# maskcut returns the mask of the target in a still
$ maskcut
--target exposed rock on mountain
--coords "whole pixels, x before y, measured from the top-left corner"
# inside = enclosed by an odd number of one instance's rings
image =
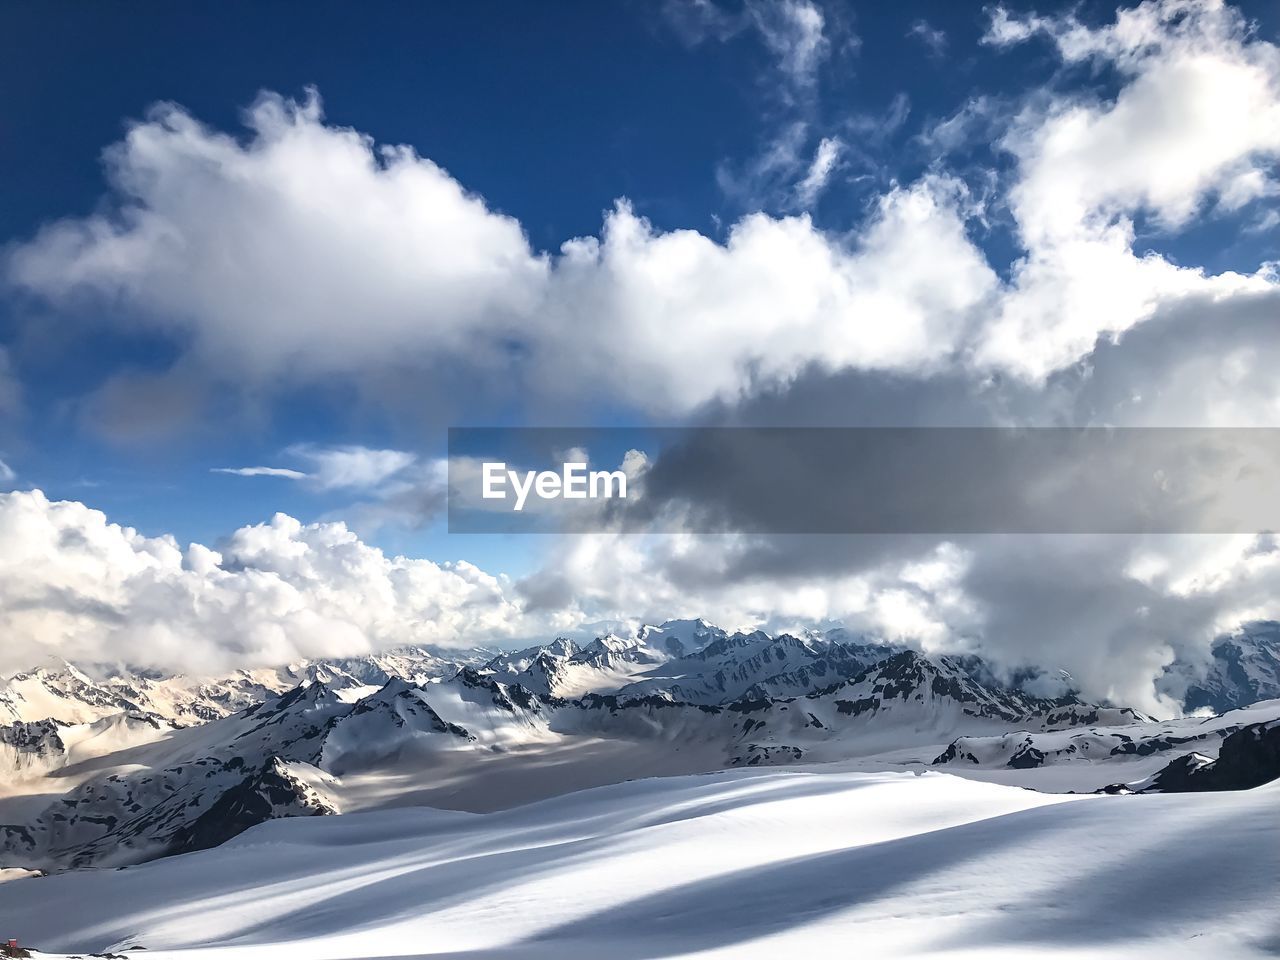
[[[1235,634],[1218,638],[1211,648],[1211,655],[1206,662],[1195,663],[1179,661],[1169,667],[1160,684],[1161,689],[1182,702],[1186,712],[1208,709],[1220,713],[1239,708],[1259,701],[1280,698],[1280,623],[1266,621],[1251,624]]]
[[[1177,758],[1148,781],[1131,787],[1133,792],[1172,793],[1235,790],[1247,790],[1280,779],[1280,720],[1248,725],[1232,733],[1223,740],[1216,759],[1196,753]]]
[[[452,782],[449,803],[465,808],[470,772],[482,765],[518,779],[524,768],[562,777],[568,790],[598,758],[609,766],[586,782],[610,782],[648,773],[833,761],[945,766],[954,771],[1036,773],[1040,768],[1140,762],[1128,778],[1093,774],[1085,790],[1110,781],[1128,783],[1123,789],[1201,789],[1198,784],[1246,781],[1245,766],[1267,768],[1267,737],[1257,743],[1231,740],[1239,731],[1280,717],[1280,704],[1204,718],[1155,723],[1130,709],[1031,695],[973,656],[933,656],[864,641],[843,631],[772,637],[762,632],[729,634],[701,621],[672,621],[626,638],[608,634],[582,646],[567,639],[515,652],[468,651],[451,663],[440,652],[419,648],[384,655],[307,663],[210,679],[125,677],[97,680],[74,668],[23,673],[3,689],[2,702],[14,713],[54,708],[50,716],[0,725],[0,762],[15,782],[14,797],[0,803],[0,867],[55,870],[71,866],[127,863],[216,844],[265,819],[329,814],[400,802]]]

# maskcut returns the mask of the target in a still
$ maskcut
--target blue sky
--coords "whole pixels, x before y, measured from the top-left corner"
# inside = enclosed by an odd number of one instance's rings
[[[1036,87],[1105,86],[1113,80],[1097,65],[1063,69],[1043,40],[1000,51],[979,45],[989,18],[977,4],[827,4],[823,11],[831,47],[810,90],[790,91],[762,34],[750,29],[694,41],[676,5],[582,3],[539,5],[492,2],[460,5],[401,3],[234,4],[218,7],[133,5],[128,11],[55,4],[10,5],[0,14],[10,49],[0,61],[0,80],[10,93],[0,103],[0,178],[6,184],[0,235],[20,243],[51,219],[87,214],[106,201],[101,152],[158,101],[174,101],[214,128],[242,136],[241,112],[263,89],[297,97],[310,85],[320,90],[328,123],[362,130],[382,143],[409,144],[523,226],[534,248],[552,250],[569,237],[599,233],[602,212],[623,196],[660,229],[692,228],[718,238],[744,211],[792,212],[772,183],[736,192],[723,181],[745,173],[787,124],[806,123],[798,148],[809,153],[825,133],[848,144],[842,167],[809,211],[820,227],[835,232],[855,229],[889,183],[911,181],[937,158],[915,138],[977,97],[1015,98]],[[203,415],[203,422],[153,438],[104,438],[78,401],[120,370],[163,369],[177,353],[166,337],[119,336],[119,323],[61,330],[29,301],[9,297],[0,306],[3,329],[24,395],[24,413],[6,426],[5,453],[22,480],[60,496],[88,498],[122,522],[204,541],[280,508],[307,519],[341,508],[342,497],[315,496],[286,482],[246,483],[208,472],[213,466],[269,459],[298,442],[439,449],[438,429],[415,431],[405,414],[353,409],[342,388],[286,391],[250,417]],[[1176,237],[1153,235],[1151,246],[1214,269],[1247,267],[1280,254],[1273,235],[1239,237],[1239,219],[1228,216]],[[1018,252],[999,217],[969,229],[999,270]],[[1008,161],[981,141],[967,144],[952,164],[997,169]],[[645,412],[597,403],[574,420],[642,423]],[[424,532],[390,529],[377,532],[393,550],[425,545]],[[1264,37],[1275,33],[1274,5],[1242,6]],[[1082,20],[1102,22],[1114,12],[1108,3],[1080,6]],[[500,423],[519,414],[499,409],[485,420]],[[492,543],[466,547],[492,557]],[[77,307],[85,315],[108,308],[98,304]]]
[[[1071,4],[844,3],[831,0],[668,0],[658,3],[7,4],[0,12],[0,476],[13,493],[0,493],[0,628],[36,646],[172,666],[175,659],[264,661],[422,640],[491,643],[591,629],[596,622],[705,615],[728,627],[838,622],[915,645],[983,650],[1007,662],[1071,650],[1062,666],[1106,695],[1137,704],[1166,653],[1262,612],[1280,591],[1280,559],[1253,542],[881,542],[676,536],[602,538],[451,536],[443,532],[441,463],[448,426],[734,424],[1275,426],[1280,408],[1273,372],[1280,359],[1280,16],[1274,4],[1187,0]],[[1103,690],[1118,659],[1134,665],[1123,690]]]

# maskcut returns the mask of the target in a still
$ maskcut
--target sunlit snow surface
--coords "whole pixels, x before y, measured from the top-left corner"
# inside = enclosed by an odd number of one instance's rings
[[[1280,874],[1280,786],[1235,793],[1139,796],[1053,796],[936,773],[865,773],[827,766],[815,771],[778,768],[630,781],[485,815],[416,808],[268,822],[218,848],[121,870],[73,873],[0,884],[0,932],[48,950],[99,951],[145,946],[149,957],[228,958],[354,958],[438,956],[461,958],[662,957],[1251,957],[1280,953],[1276,884]]]

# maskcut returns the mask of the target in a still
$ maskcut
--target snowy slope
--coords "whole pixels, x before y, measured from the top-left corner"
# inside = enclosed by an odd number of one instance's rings
[[[1280,845],[1273,841],[1278,789],[1194,795],[1054,797],[940,775],[869,774],[829,770],[823,773],[771,770],[635,781],[480,817],[425,809],[266,823],[219,848],[114,872],[81,872],[0,884],[2,932],[48,950],[97,951],[147,947],[147,956],[208,960],[446,956],[452,958],[697,957],[907,957],[1240,958],[1273,956],[1280,943],[1273,880],[1280,872]]]

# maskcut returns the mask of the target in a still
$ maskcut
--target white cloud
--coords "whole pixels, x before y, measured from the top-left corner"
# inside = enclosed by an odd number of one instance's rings
[[[517,222],[494,212],[434,164],[404,148],[379,147],[355,131],[324,125],[316,98],[298,104],[267,95],[250,111],[247,143],[206,129],[175,107],[160,108],[107,154],[119,212],[53,224],[8,257],[9,280],[62,303],[86,292],[111,299],[190,346],[189,361],[258,387],[341,378],[377,385],[387,370],[438,371],[523,393],[532,409],[550,401],[565,409],[600,396],[665,417],[788,382],[808,367],[923,375],[964,366],[979,374],[1008,371],[1036,383],[1188,296],[1221,303],[1273,288],[1270,272],[1214,274],[1136,250],[1136,220],[1145,216],[1173,232],[1207,209],[1236,208],[1274,190],[1269,166],[1280,151],[1280,51],[1248,33],[1237,14],[1219,4],[1167,1],[1120,12],[1114,24],[1089,28],[1069,19],[994,17],[992,30],[1006,43],[1044,33],[1067,60],[1103,59],[1117,67],[1124,81],[1114,98],[1032,97],[1001,141],[1017,162],[1005,199],[1025,251],[1003,284],[966,231],[982,210],[955,179],[937,173],[888,189],[865,224],[845,238],[819,231],[807,218],[749,214],[730,227],[723,243],[691,230],[657,231],[623,200],[607,216],[600,236],[573,239],[552,255],[532,250]],[[784,174],[791,197],[812,203],[840,161],[841,141],[826,137],[808,161],[788,134],[765,165]],[[817,22],[798,6],[775,14],[797,24]]]
[[[918,372],[942,365],[961,342],[975,311],[994,290],[997,278],[967,238],[964,223],[965,191],[956,181],[928,177],[909,188],[897,188],[883,198],[856,248],[837,247],[805,217],[748,216],[733,227],[723,245],[693,231],[658,232],[623,204],[608,217],[602,241],[588,238],[566,244],[555,274],[555,294],[575,332],[572,370],[548,364],[543,371],[556,378],[542,392],[599,370],[611,396],[644,409],[679,412],[715,397],[736,398],[756,384],[785,382],[813,363],[827,370],[855,368]]]
[[[1018,161],[1017,178],[1007,198],[1027,255],[1015,265],[1013,281],[975,351],[978,362],[1037,379],[1086,355],[1099,337],[1115,336],[1150,318],[1162,304],[1190,296],[1229,298],[1268,289],[1273,280],[1264,268],[1250,277],[1227,272],[1213,277],[1200,268],[1178,266],[1158,254],[1136,254],[1134,219],[1143,214],[1168,231],[1181,230],[1215,197],[1220,208],[1235,208],[1272,190],[1271,170],[1280,152],[1280,49],[1252,35],[1238,12],[1214,0],[1157,0],[1118,13],[1114,23],[1092,29],[1071,18],[1013,17],[997,8],[988,38],[1006,46],[1042,33],[1052,39],[1064,61],[1100,60],[1117,68],[1125,82],[1112,101],[1058,95],[1026,109],[1002,142]]]
[[[680,413],[716,397],[734,398],[759,381],[783,382],[807,366],[927,370],[957,346],[977,305],[994,286],[994,275],[965,235],[964,189],[947,178],[931,177],[885,194],[863,233],[851,244],[825,234],[804,217],[748,216],[733,226],[724,244],[692,231],[658,232],[622,202],[607,216],[601,238],[572,239],[554,259],[531,253],[517,223],[489,211],[438,167],[402,148],[380,148],[352,131],[323,125],[315,99],[300,105],[265,96],[249,114],[252,138],[243,144],[204,128],[174,107],[160,109],[109,153],[122,212],[53,224],[8,259],[10,280],[62,303],[86,293],[113,299],[190,344],[190,358],[227,377],[268,387],[291,379],[374,378],[387,367],[438,368],[523,388],[534,396],[573,400],[606,394],[658,413]]]
[[[948,43],[947,35],[943,30],[933,27],[927,20],[919,19],[914,21],[908,31],[907,36],[918,40],[925,45],[931,55],[939,58],[945,54]]]
[[[1211,194],[1225,194],[1233,207],[1264,193],[1280,146],[1280,49],[1250,36],[1239,13],[1218,3],[1166,0],[1119,13],[1115,24],[1093,30],[1065,21],[1048,21],[1065,60],[1102,59],[1120,69],[1129,80],[1112,103],[1057,99],[1042,116],[1033,114],[1015,127],[1006,144],[1022,163],[1022,176],[1011,198],[1025,236],[1033,244],[1075,234],[1093,222],[1105,223],[1137,210],[1151,213],[1167,228],[1183,227]]]
[[[0,483],[12,483],[17,477],[17,473],[4,460],[0,460]]]
[[[49,502],[40,491],[0,494],[0,627],[7,639],[0,653],[0,670],[18,670],[42,661],[48,653],[88,663],[130,663],[138,666],[199,671],[288,662],[299,658],[351,654],[408,643],[472,644],[497,642],[534,631],[509,595],[511,585],[466,563],[439,563],[386,555],[361,541],[341,523],[304,524],[279,513],[268,523],[240,528],[216,551],[196,543],[183,548],[172,537],[146,537],[77,502]]]
[[[820,142],[807,172],[796,188],[797,200],[802,208],[811,207],[819,195],[825,188],[838,164],[844,145],[839,138],[825,137]]]
[[[664,18],[691,47],[710,40],[725,42],[748,30],[755,32],[773,56],[776,67],[787,84],[795,88],[806,88],[814,85],[818,68],[830,53],[830,41],[826,34],[826,20],[821,9],[810,0],[747,0],[740,12],[730,12],[711,0],[667,0],[663,7]]]
[[[247,143],[205,128],[176,106],[160,105],[105,156],[119,211],[51,224],[9,260],[10,280],[61,299],[87,290],[126,302],[147,321],[177,336],[191,336],[193,352],[210,365],[256,379],[284,376],[316,376],[395,361],[400,351],[412,351],[416,359],[489,348],[511,332],[511,315],[528,313],[538,299],[547,265],[532,253],[518,223],[491,211],[436,165],[403,147],[379,147],[353,130],[323,125],[315,95],[300,104],[267,94],[245,114],[252,135]]]
[[[620,535],[597,533],[566,538],[553,563],[520,582],[519,589],[532,608],[546,614],[564,631],[579,623],[607,620],[639,623],[677,617],[704,617],[728,629],[783,628],[837,621],[891,640],[940,649],[954,646],[954,628],[974,615],[954,586],[968,564],[967,554],[947,544],[924,547],[906,557],[872,555],[864,564],[790,576],[773,570],[743,571],[742,564],[768,541],[742,535]],[[912,580],[923,578],[922,565],[932,564],[927,589]]]
[[[417,456],[407,452],[391,449],[374,449],[359,445],[349,445],[326,447],[300,443],[288,448],[286,454],[311,462],[312,468],[307,477],[323,490],[348,488],[357,489],[371,489],[379,487],[392,477],[414,464]]]
[[[1035,15],[1017,17],[1010,15],[1007,9],[1002,6],[996,6],[990,12],[990,20],[987,29],[980,42],[997,47],[1011,46],[1028,40],[1044,27],[1045,23],[1044,19]]]
[[[1180,231],[1206,211],[1236,209],[1277,189],[1270,169],[1280,151],[1280,51],[1251,33],[1235,11],[1211,0],[1164,0],[1119,12],[1114,23],[1091,28],[1070,18],[993,16],[988,40],[1005,45],[1043,34],[1068,63],[1094,59],[1116,67],[1122,82],[1113,98],[1041,94],[1030,97],[1000,143],[1017,161],[1004,197],[1024,251],[1002,283],[967,230],[985,211],[954,178],[937,172],[887,189],[861,227],[842,237],[817,229],[808,218],[750,214],[729,227],[723,243],[692,230],[658,231],[621,200],[607,216],[600,236],[571,239],[553,254],[533,250],[517,222],[490,209],[438,166],[404,147],[383,147],[353,130],[325,125],[315,96],[299,104],[266,94],[248,113],[250,136],[243,142],[203,127],[176,106],[160,107],[107,153],[116,211],[53,224],[7,256],[8,280],[66,306],[87,294],[121,305],[120,315],[157,326],[187,348],[186,365],[264,393],[276,387],[344,379],[380,390],[393,370],[425,388],[479,380],[524,397],[528,410],[570,409],[603,396],[664,417],[787,383],[808,367],[927,376],[948,367],[979,376],[1010,372],[1035,384],[1186,298],[1224,304],[1273,289],[1275,277],[1264,264],[1249,274],[1216,274],[1135,249],[1138,222]],[[762,162],[793,202],[815,198],[839,162],[841,141],[828,136],[810,158],[801,148],[808,126],[797,122]],[[807,2],[744,11],[790,41],[796,65],[812,65],[822,50],[822,13]],[[958,119],[930,135],[944,150],[969,123]],[[963,117],[989,117],[990,102],[980,102]]]
[[[234,468],[213,468],[213,472],[248,477],[277,477],[306,482],[318,489],[326,491],[339,489],[374,490],[416,463],[416,455],[407,452],[391,449],[378,449],[357,445],[322,446],[311,444],[294,444],[284,451],[286,456],[308,462],[311,467],[306,471],[282,467],[257,466]]]
[[[1009,668],[1025,664],[1069,670],[1087,695],[1169,712],[1154,684],[1173,657],[1202,658],[1213,636],[1250,619],[1280,615],[1280,554],[1267,538],[1212,536],[1152,537],[971,537],[955,543],[925,538],[790,537],[584,534],[559,538],[541,570],[516,584],[466,564],[387,556],[339,523],[302,524],[286,515],[233,532],[217,549],[142,535],[77,502],[52,502],[34,491],[0,494],[0,628],[8,639],[0,653],[0,672],[24,669],[52,654],[76,661],[201,672],[359,653],[406,644],[502,644],[583,632],[604,619],[630,625],[677,616],[704,616],[728,628],[792,629],[832,622],[928,650],[978,652]]]
[[[247,477],[272,477],[299,480],[307,478],[308,474],[294,469],[262,466],[251,466],[253,467],[229,468],[212,468],[211,472]]]
[[[829,42],[824,34],[825,20],[821,10],[809,0],[776,0],[776,2],[750,2],[747,11],[770,51],[774,54],[783,73],[799,86],[809,86],[816,82],[816,71],[829,52]]]

